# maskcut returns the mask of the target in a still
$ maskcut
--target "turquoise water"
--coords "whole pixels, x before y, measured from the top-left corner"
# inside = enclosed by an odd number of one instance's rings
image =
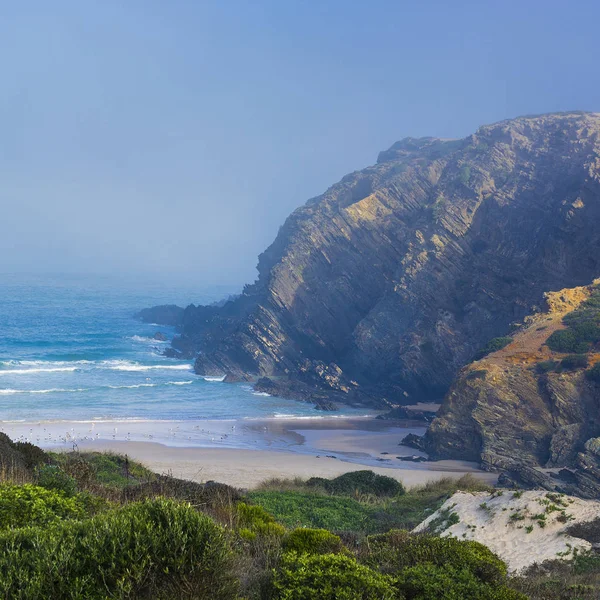
[[[245,384],[231,384],[205,379],[194,374],[191,363],[163,357],[161,353],[167,344],[152,340],[158,330],[171,337],[175,332],[169,328],[140,323],[132,315],[141,308],[166,303],[206,303],[220,299],[239,290],[222,287],[169,286],[114,278],[63,276],[44,277],[1,275],[0,300],[0,421],[105,420],[125,419],[180,420],[323,416],[312,405],[258,394]],[[353,415],[365,412],[344,408],[343,414]]]

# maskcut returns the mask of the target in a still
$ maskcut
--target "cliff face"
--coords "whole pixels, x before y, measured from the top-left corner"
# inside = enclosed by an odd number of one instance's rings
[[[360,391],[395,403],[442,396],[455,375],[489,339],[506,333],[511,322],[522,320],[541,301],[545,290],[584,285],[600,272],[600,131],[600,114],[573,113],[521,118],[483,127],[464,140],[405,139],[380,154],[377,164],[347,177],[291,214],[274,242],[259,258],[257,283],[247,287],[241,297],[221,307],[188,307],[184,314],[180,348],[201,352],[194,367],[199,374],[225,373],[235,377],[279,376],[351,397]]]
[[[480,462],[484,468],[508,472],[517,481],[594,497],[600,496],[600,451],[600,382],[600,288],[596,285],[547,294],[547,310],[531,317],[504,348],[466,366],[457,378],[425,436],[425,447],[433,458],[461,458]],[[558,478],[551,479],[541,471],[540,467],[548,469],[567,467]]]

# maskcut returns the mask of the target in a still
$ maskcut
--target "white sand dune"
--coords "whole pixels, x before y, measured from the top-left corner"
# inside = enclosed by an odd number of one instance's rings
[[[565,532],[572,524],[589,522],[600,517],[600,502],[540,491],[530,491],[516,492],[505,490],[492,494],[485,492],[472,493],[460,492],[455,494],[438,510],[416,528],[415,532],[424,531],[455,513],[460,521],[444,529],[444,522],[436,530],[443,536],[452,536],[459,539],[475,540],[488,547],[506,562],[511,572],[517,572],[535,563],[540,563],[549,559],[570,559],[576,549],[580,551],[591,548],[591,544],[585,540],[571,536]]]

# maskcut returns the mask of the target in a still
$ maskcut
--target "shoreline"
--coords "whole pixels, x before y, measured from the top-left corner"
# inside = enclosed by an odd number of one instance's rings
[[[109,421],[0,422],[0,430],[14,440],[28,441],[48,450],[110,451],[128,455],[158,473],[201,482],[213,480],[239,487],[251,488],[268,478],[286,478],[333,477],[349,471],[367,469],[399,479],[408,487],[449,476],[457,478],[468,473],[493,484],[498,475],[481,471],[477,464],[460,461],[412,462],[398,460],[399,455],[425,455],[419,451],[400,445],[400,440],[410,432],[421,436],[426,429],[423,423],[408,421],[389,421],[366,417],[324,417],[183,421],[119,420]]]

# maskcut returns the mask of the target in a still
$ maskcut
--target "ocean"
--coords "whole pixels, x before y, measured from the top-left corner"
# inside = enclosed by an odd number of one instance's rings
[[[277,398],[254,392],[249,384],[231,384],[194,375],[191,362],[165,358],[162,353],[168,343],[153,340],[154,333],[161,332],[171,338],[175,332],[172,328],[143,323],[133,318],[134,313],[145,307],[169,303],[182,305],[213,302],[240,290],[215,286],[175,286],[116,278],[66,275],[42,276],[3,275],[0,296],[0,422],[102,421],[129,420],[184,421],[302,417],[322,418],[322,413],[309,404]],[[340,414],[354,416],[366,412],[344,407]]]

